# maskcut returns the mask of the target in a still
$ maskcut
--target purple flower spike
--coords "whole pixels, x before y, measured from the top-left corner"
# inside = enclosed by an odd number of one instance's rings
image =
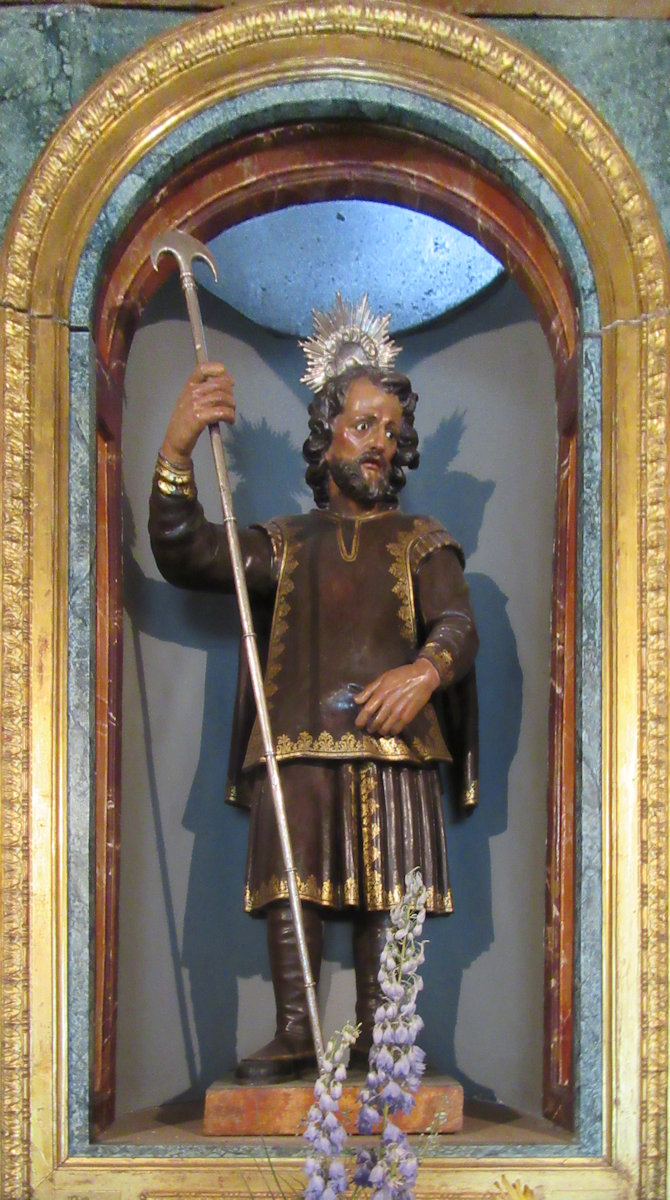
[[[393,1079],[390,1079],[381,1090],[380,1095],[380,1099],[384,1108],[387,1108],[389,1112],[396,1112],[403,1094],[402,1089]]]
[[[408,1025],[402,1023],[398,1023],[393,1032],[393,1041],[396,1046],[406,1046],[413,1043],[413,1039],[412,1032]]]
[[[328,1179],[331,1184],[342,1183],[346,1186],[347,1182],[346,1170],[343,1164],[338,1158],[330,1162]]]
[[[323,1193],[325,1185],[324,1181],[320,1174],[315,1174],[309,1181],[304,1194],[304,1200],[317,1200]]]
[[[375,1054],[375,1066],[379,1072],[388,1072],[392,1070],[394,1062],[392,1054],[386,1046],[381,1045]]]
[[[358,1129],[361,1134],[369,1134],[373,1132],[378,1125],[381,1118],[377,1109],[365,1104],[363,1104],[359,1112],[357,1121]]]
[[[368,1186],[370,1173],[376,1162],[376,1157],[374,1153],[366,1149],[363,1149],[358,1152],[354,1174],[354,1183],[360,1186]]]
[[[394,980],[384,980],[381,985],[382,991],[390,1000],[397,1002],[403,999],[404,993],[404,989],[402,983]]]
[[[347,1134],[341,1124],[337,1129],[331,1133],[330,1138],[331,1147],[339,1154],[342,1150],[346,1141]]]
[[[391,1121],[387,1121],[382,1134],[382,1141],[387,1144],[397,1143],[397,1142],[402,1140],[404,1136],[400,1128]]]
[[[398,1163],[398,1172],[402,1177],[405,1184],[411,1187],[416,1181],[418,1173],[418,1162],[415,1155],[409,1155]]]
[[[370,1172],[369,1179],[371,1185],[376,1186],[381,1184],[385,1181],[386,1169],[384,1164],[377,1162]]]
[[[304,1170],[308,1181],[304,1193],[304,1200],[335,1200],[347,1191],[348,1181],[344,1164],[338,1159],[346,1140],[346,1134],[339,1118],[339,1099],[342,1094],[342,1083],[346,1078],[345,1058],[350,1046],[355,1042],[359,1031],[358,1027],[345,1025],[344,1029],[330,1039],[324,1058],[321,1071],[314,1088],[316,1102],[309,1109],[307,1126],[304,1136],[310,1147]]]
[[[360,1148],[351,1179],[340,1156],[347,1138],[339,1116],[339,1104],[346,1075],[345,1061],[359,1030],[347,1026],[329,1042],[321,1072],[314,1089],[315,1102],[310,1108],[305,1136],[310,1148],[305,1166],[307,1181],[303,1200],[336,1200],[345,1194],[351,1184],[369,1189],[369,1200],[413,1200],[418,1164],[405,1133],[389,1118],[396,1113],[410,1113],[424,1068],[424,1054],[414,1042],[424,1023],[416,1012],[416,999],[423,982],[417,971],[424,960],[423,943],[419,940],[425,918],[426,893],[418,871],[406,876],[404,900],[391,910],[391,924],[382,954],[378,979],[383,999],[376,1010],[369,1069],[359,1100],[358,1130],[363,1134],[373,1134],[381,1123],[381,1135],[377,1149]]]
[[[373,1117],[383,1121],[380,1152],[375,1162],[366,1152],[359,1152],[355,1183],[372,1188],[370,1200],[413,1200],[413,1186],[417,1178],[418,1164],[404,1132],[389,1118],[395,1113],[409,1114],[414,1104],[414,1095],[424,1069],[424,1054],[414,1042],[424,1024],[416,1012],[416,1000],[423,983],[418,970],[424,959],[424,947],[420,939],[425,918],[426,892],[418,872],[412,872],[405,878],[405,894],[401,902],[390,910],[391,925],[382,955],[378,978],[383,999],[376,1012],[369,1071],[360,1097],[361,1105],[358,1121],[359,1133],[370,1133],[373,1129]]]

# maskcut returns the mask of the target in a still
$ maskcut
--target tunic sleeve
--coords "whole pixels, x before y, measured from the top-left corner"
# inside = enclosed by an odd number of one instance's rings
[[[149,529],[151,544],[157,566],[165,579],[176,586],[199,590],[231,592],[234,588],[232,566],[224,526],[208,522],[196,495],[164,495],[154,479],[150,502]],[[247,582],[250,592],[260,597],[270,597],[276,588],[274,540],[262,526],[252,526],[239,532],[240,541]]]
[[[478,647],[478,637],[470,602],[469,594],[457,550],[453,545],[443,544],[423,558],[419,565],[415,579],[415,592],[424,632],[424,640],[416,657],[428,659],[437,669],[442,688],[461,680],[473,666]]]

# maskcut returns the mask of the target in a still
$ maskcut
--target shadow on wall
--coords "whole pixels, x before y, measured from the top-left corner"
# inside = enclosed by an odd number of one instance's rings
[[[520,736],[523,680],[514,635],[506,610],[507,598],[490,577],[466,572],[481,640],[477,661],[480,739],[480,804],[474,812],[465,815],[447,802],[449,868],[455,913],[447,920],[433,920],[426,925],[427,947],[421,1010],[426,1025],[420,1040],[431,1068],[450,1075],[463,1084],[466,1095],[495,1100],[494,1092],[483,1080],[473,1081],[458,1066],[454,1042],[463,972],[492,944],[494,935],[492,903],[490,839],[507,828],[508,776]],[[435,433],[422,442],[420,466],[410,483],[412,510],[429,512],[444,524],[462,545],[467,562],[476,551],[485,509],[494,492],[495,484],[451,468],[466,428],[463,414],[457,412],[439,423]]]
[[[234,598],[183,592],[144,575],[132,553],[132,516],[126,514],[125,602],[133,629],[133,647],[141,686],[143,674],[139,633],[206,651],[204,710],[199,759],[182,823],[194,836],[181,947],[175,920],[163,840],[146,705],[141,697],[153,818],[180,1018],[190,1085],[181,1098],[198,1095],[235,1064],[238,996],[237,980],[268,974],[263,921],[252,921],[241,911],[247,826],[246,816],[223,804],[234,689],[239,625]],[[470,1081],[457,1066],[454,1038],[463,971],[490,946],[493,936],[489,839],[507,828],[507,778],[518,742],[521,716],[522,680],[515,640],[506,610],[506,597],[488,576],[477,574],[468,576],[481,637],[477,669],[480,689],[481,806],[471,817],[450,816],[449,860],[456,915],[446,920],[432,920],[426,929],[430,941],[421,1011],[427,1026],[421,1039],[432,1069],[460,1078],[469,1094],[491,1096],[485,1081]],[[485,508],[496,486],[450,468],[466,426],[462,414],[456,414],[443,421],[421,445],[421,465],[406,489],[405,510],[428,513],[442,522],[462,544],[467,557],[475,551]],[[264,421],[256,426],[241,419],[227,441],[231,470],[242,478],[234,496],[239,525],[294,510],[304,468],[300,454],[286,435],[273,432]],[[188,971],[195,1037],[191,1034],[182,968]]]

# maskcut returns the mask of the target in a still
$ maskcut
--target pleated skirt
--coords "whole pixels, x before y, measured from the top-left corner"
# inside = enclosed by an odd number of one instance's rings
[[[332,910],[355,908],[370,911],[386,911],[402,898],[406,873],[419,867],[427,890],[427,911],[434,913],[452,912],[441,783],[438,766],[432,764],[422,767],[363,760],[329,762],[298,760],[278,764],[299,890],[302,899]],[[251,817],[244,906],[248,912],[259,913],[270,903],[288,898],[282,850],[269,783],[264,769],[256,769],[245,780],[245,793],[250,797]]]

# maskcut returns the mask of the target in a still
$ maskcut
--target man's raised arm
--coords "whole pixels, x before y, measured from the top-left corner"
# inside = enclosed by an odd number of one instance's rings
[[[191,455],[200,435],[211,423],[222,421],[231,425],[235,418],[234,380],[221,363],[205,363],[195,368],[181,392],[170,419],[157,461],[150,502],[149,531],[153,553],[161,574],[170,582],[178,586],[202,590],[233,590],[233,581],[230,556],[223,526],[207,521],[197,498]],[[262,529],[252,528],[239,533],[248,585],[252,591],[267,592],[273,587],[271,546],[269,538]]]

